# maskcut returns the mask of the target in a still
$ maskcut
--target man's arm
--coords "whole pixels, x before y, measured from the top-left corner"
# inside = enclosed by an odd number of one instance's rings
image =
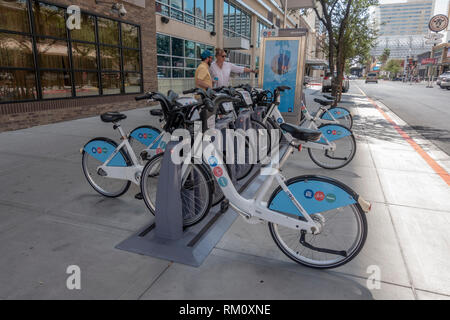
[[[231,72],[236,73],[248,73],[252,72],[255,73],[258,71],[249,68],[237,66],[233,64],[231,64]]]
[[[202,88],[202,89],[206,90],[207,88],[211,88],[210,84],[206,81],[198,79],[196,79],[195,83],[196,87]]]

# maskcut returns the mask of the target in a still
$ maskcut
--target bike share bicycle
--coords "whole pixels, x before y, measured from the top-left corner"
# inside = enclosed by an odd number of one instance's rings
[[[347,186],[336,180],[320,176],[308,175],[285,179],[276,167],[271,167],[271,172],[255,194],[255,198],[247,199],[239,194],[228,174],[223,161],[221,152],[211,143],[204,148],[203,156],[204,162],[208,164],[214,176],[233,209],[237,212],[249,223],[268,222],[269,229],[274,241],[283,253],[296,262],[314,268],[335,268],[350,261],[361,251],[367,236],[367,223],[365,215],[370,209],[370,204],[363,199]],[[294,150],[298,149],[300,145],[319,140],[323,134],[320,130],[315,130],[297,127],[283,122],[280,129],[290,132],[292,136],[288,148],[280,160],[280,166],[284,165]],[[214,100],[199,89],[196,93],[205,95],[202,103],[217,105],[222,101]],[[264,201],[274,181],[279,185],[272,192],[268,202]],[[283,87],[279,87],[276,91],[282,91]]]

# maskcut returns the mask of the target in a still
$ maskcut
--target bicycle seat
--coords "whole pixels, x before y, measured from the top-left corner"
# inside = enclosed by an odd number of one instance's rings
[[[322,133],[318,130],[313,130],[299,127],[299,126],[294,125],[286,123],[284,123],[280,125],[281,129],[289,133],[296,139],[303,141],[314,141],[319,140]]]
[[[161,109],[152,109],[151,111],[150,109],[150,113],[152,116],[156,116],[160,117],[163,116],[163,113]]]
[[[127,118],[127,116],[121,113],[117,112],[108,112],[100,115],[100,117],[102,121],[107,123],[116,122]]]
[[[331,105],[335,102],[331,100],[325,100],[318,98],[314,98],[314,101],[322,105],[322,106],[326,106]]]
[[[330,95],[323,94],[323,97],[327,98],[325,99],[333,100],[336,98]]]

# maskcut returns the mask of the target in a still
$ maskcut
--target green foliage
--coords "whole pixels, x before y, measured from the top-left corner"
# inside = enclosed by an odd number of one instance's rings
[[[381,58],[379,58],[383,65],[386,63],[389,58],[390,54],[390,50],[389,48],[385,48],[382,55],[379,57]]]
[[[392,59],[387,62],[387,63],[383,68],[383,70],[388,71],[390,72],[392,77],[393,77],[398,73],[402,71],[403,69],[401,65],[402,61],[400,60],[396,60]]]

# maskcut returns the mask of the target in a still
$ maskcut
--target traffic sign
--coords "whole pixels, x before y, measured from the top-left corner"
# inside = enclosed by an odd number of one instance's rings
[[[429,22],[429,28],[431,31],[438,32],[445,30],[448,26],[449,21],[448,17],[442,14],[439,14],[432,17]]]
[[[425,41],[425,45],[431,45],[440,44],[442,41],[442,39],[435,39],[431,40],[427,40]]]

